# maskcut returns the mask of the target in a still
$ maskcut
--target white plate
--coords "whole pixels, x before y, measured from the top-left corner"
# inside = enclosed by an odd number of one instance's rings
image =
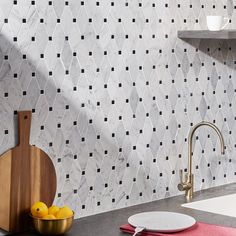
[[[133,226],[143,228],[148,231],[152,231],[168,233],[181,231],[189,228],[193,226],[196,222],[196,221],[193,217],[183,214],[173,212],[159,211],[154,211],[152,212],[145,212],[133,215],[128,218],[128,223]]]

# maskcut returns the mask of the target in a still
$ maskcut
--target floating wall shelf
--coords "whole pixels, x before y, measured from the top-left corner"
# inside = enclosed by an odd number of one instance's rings
[[[178,32],[178,37],[182,39],[192,38],[207,39],[236,39],[236,30],[224,30],[218,31],[200,30],[181,30],[179,31]]]

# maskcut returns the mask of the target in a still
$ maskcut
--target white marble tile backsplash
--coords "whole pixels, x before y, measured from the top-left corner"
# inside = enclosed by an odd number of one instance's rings
[[[187,169],[187,135],[191,126],[203,120],[214,122],[223,133],[227,147],[225,156],[219,156],[219,142],[212,130],[202,129],[197,133],[198,139],[194,141],[194,169],[197,190],[236,181],[235,143],[236,139],[236,100],[235,93],[236,89],[235,74],[236,49],[235,42],[231,40],[194,40],[183,41],[177,38],[177,29],[206,29],[206,15],[219,14],[230,17],[231,21],[229,28],[235,28],[235,15],[236,2],[231,0],[218,1],[152,0],[141,1],[123,0],[118,1],[108,0],[86,1],[68,0],[31,0],[0,0],[0,7],[0,145],[1,153],[17,144],[16,110],[33,110],[33,117],[30,142],[48,153],[55,164],[58,180],[57,194],[54,203],[70,205],[76,211],[76,218],[180,194],[177,189],[179,169]]]

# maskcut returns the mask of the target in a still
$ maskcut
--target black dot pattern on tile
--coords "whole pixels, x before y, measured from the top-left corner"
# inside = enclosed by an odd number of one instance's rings
[[[236,85],[234,78],[236,46],[234,42],[217,40],[197,42],[193,40],[186,42],[177,39],[177,30],[188,28],[200,28],[207,25],[203,15],[215,14],[228,15],[230,19],[229,28],[234,26],[234,4],[208,3],[200,5],[193,1],[189,5],[179,1],[172,5],[167,1],[117,1],[71,1],[29,1],[23,5],[28,10],[22,11],[22,2],[13,0],[5,5],[0,2],[0,8],[4,7],[2,18],[0,52],[0,97],[3,110],[0,114],[1,153],[17,144],[16,121],[17,110],[32,110],[33,115],[32,126],[31,143],[40,147],[50,155],[58,169],[58,190],[55,201],[66,202],[73,206],[78,201],[76,212],[82,210],[81,216],[178,194],[176,187],[172,185],[171,179],[178,179],[179,168],[187,172],[187,141],[188,132],[198,121],[207,120],[216,124],[222,132],[227,142],[226,157],[218,160],[219,146],[216,134],[205,127],[198,131],[194,140],[193,165],[199,179],[195,189],[201,189],[236,180],[235,162],[232,157],[236,149],[236,137],[235,124],[236,118],[235,101]],[[13,22],[13,12],[22,12],[21,16]],[[199,9],[204,13],[199,16]]]

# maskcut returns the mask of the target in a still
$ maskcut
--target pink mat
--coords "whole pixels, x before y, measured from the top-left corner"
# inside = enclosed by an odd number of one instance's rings
[[[199,222],[192,227],[186,230],[176,233],[162,233],[150,232],[144,231],[138,234],[140,236],[175,236],[173,235],[182,236],[236,236],[236,228],[226,227],[215,225]],[[128,224],[127,224],[120,226],[120,230],[125,233],[133,234],[134,232],[134,227]]]

